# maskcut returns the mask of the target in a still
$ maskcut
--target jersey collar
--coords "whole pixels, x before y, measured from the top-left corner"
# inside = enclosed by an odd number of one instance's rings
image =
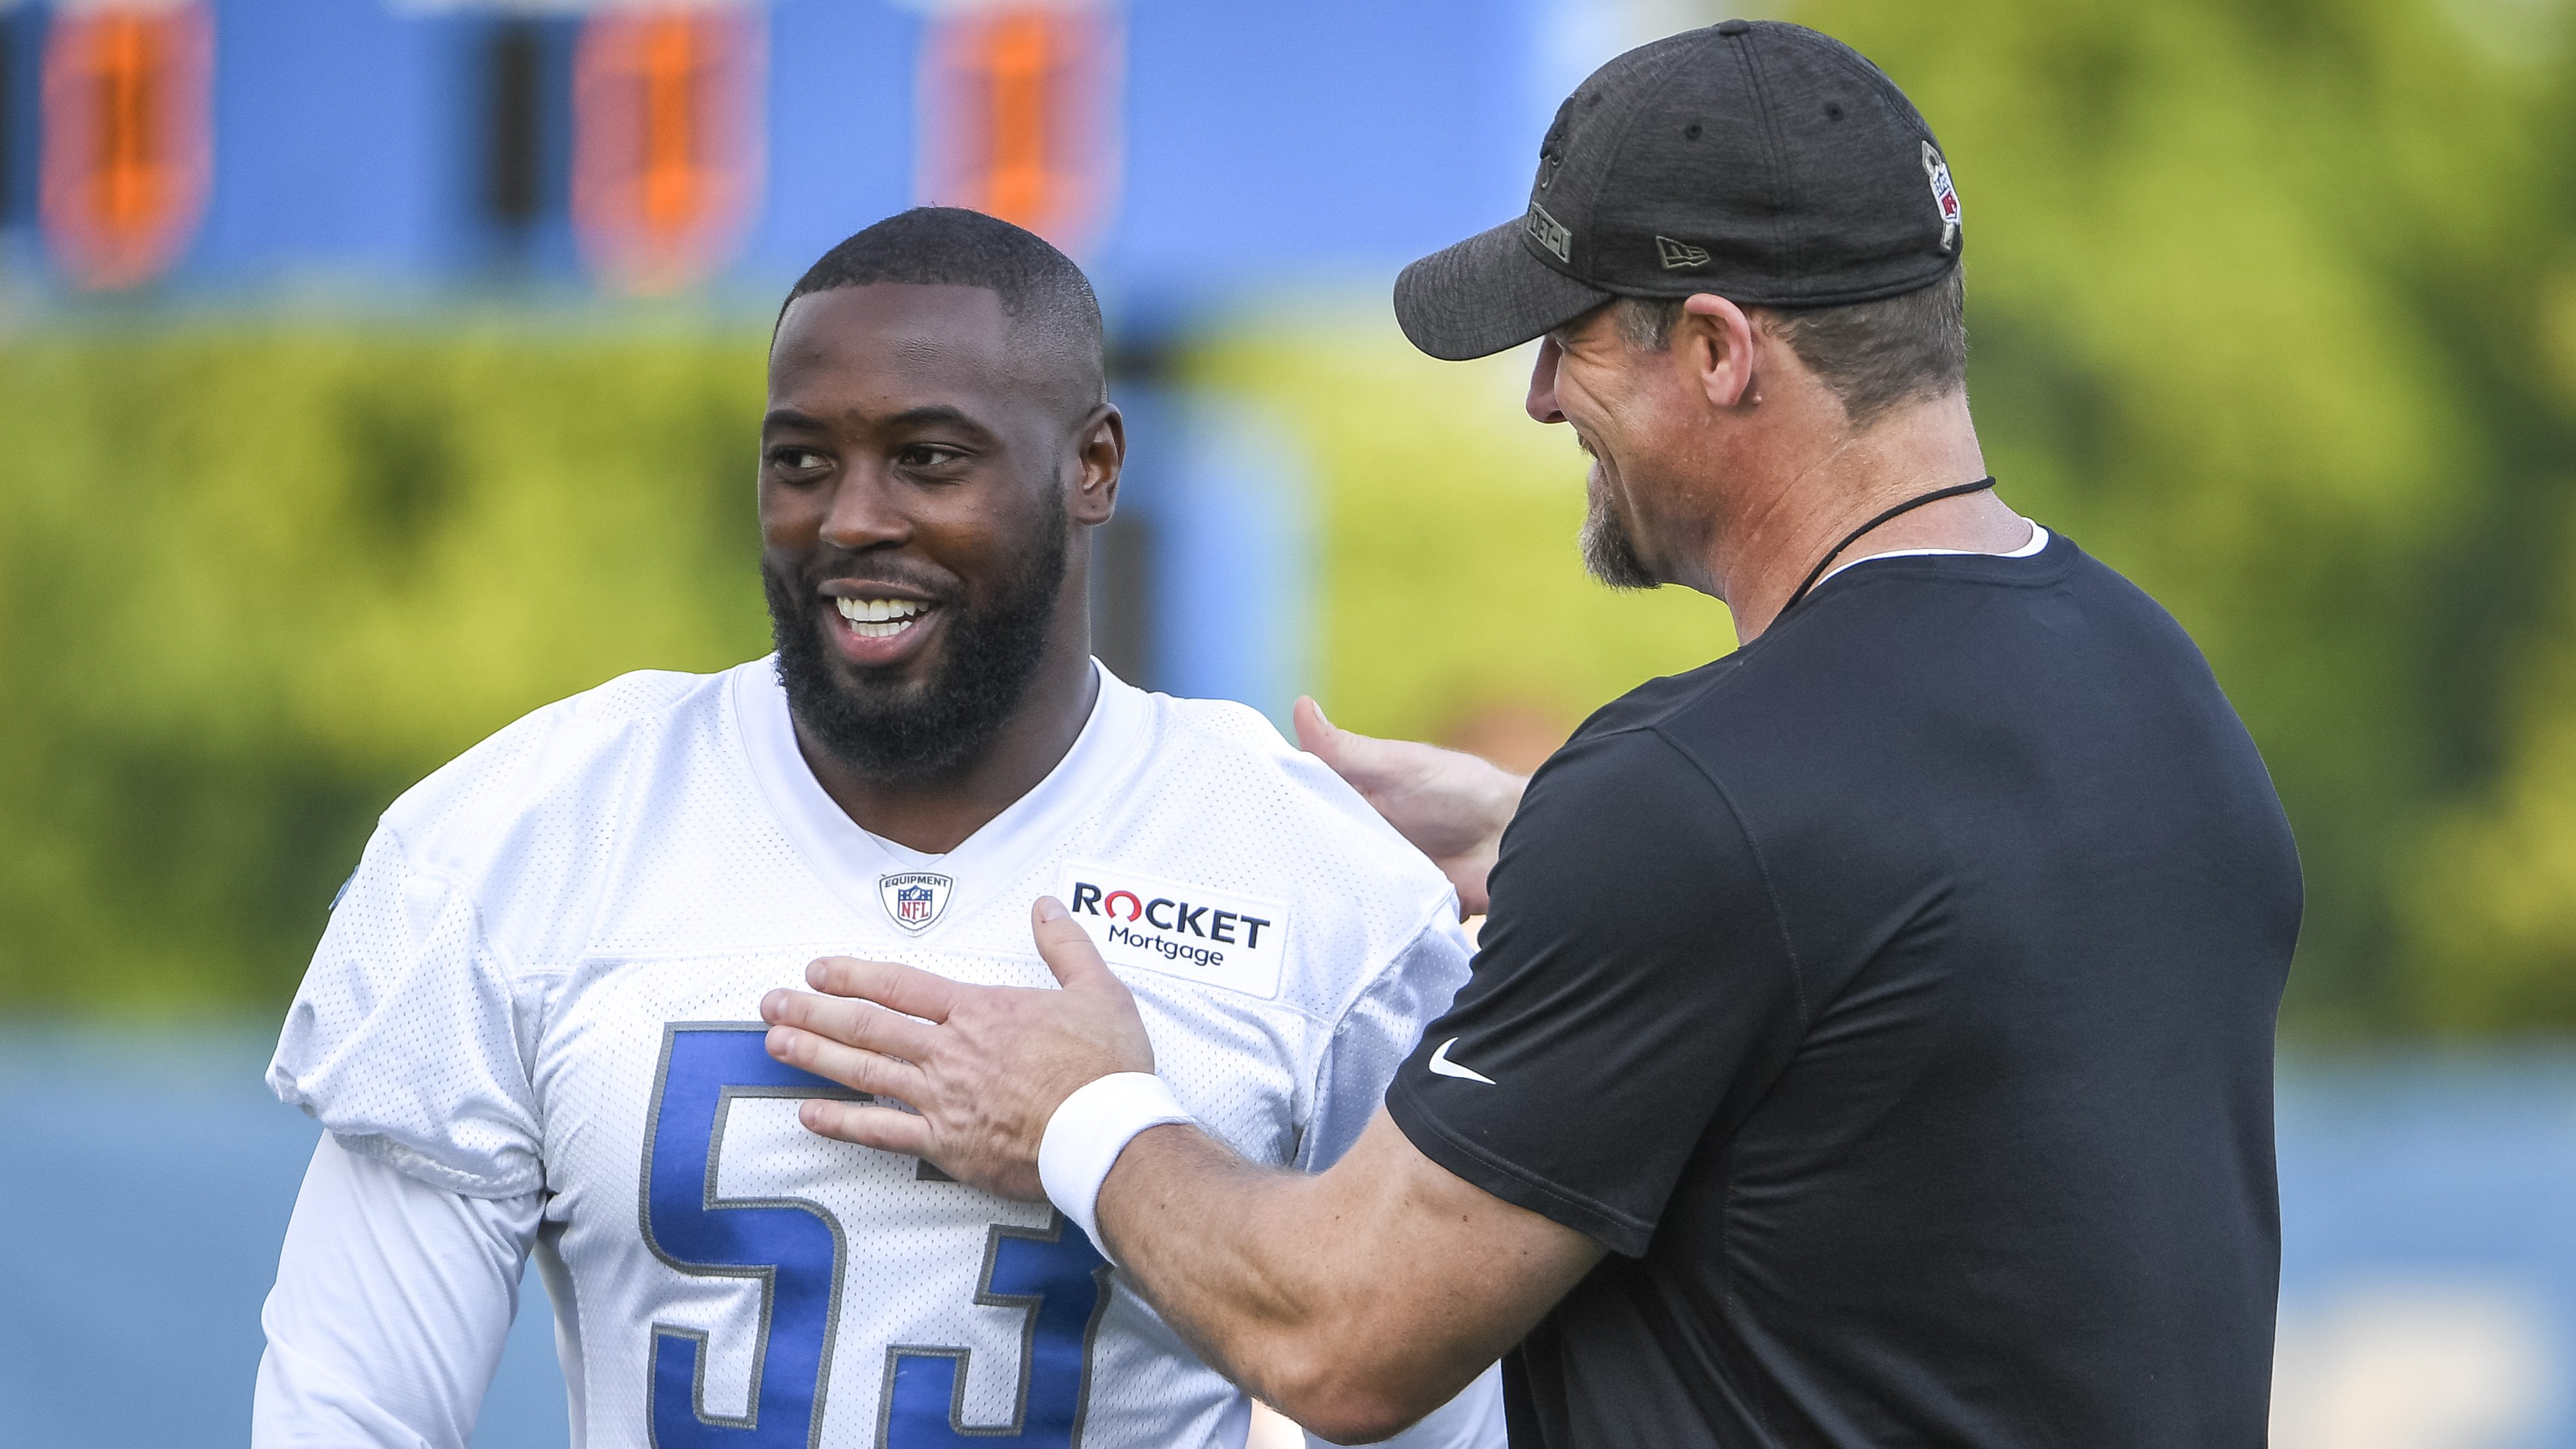
[[[1123,777],[1146,743],[1149,709],[1146,695],[1093,661],[1099,687],[1091,713],[1073,745],[1042,781],[950,852],[936,855],[915,851],[861,829],[822,788],[799,750],[773,655],[730,670],[728,701],[745,766],[773,819],[825,885],[866,921],[900,937],[880,897],[879,880],[888,873],[920,871],[948,876],[953,883],[937,918],[911,938],[935,938],[1010,888],[1039,856],[1056,846],[1087,804]]]
[[[1810,588],[1810,593],[1843,572],[1860,564],[1886,559],[1945,556],[1965,556],[2019,559],[2035,557],[2045,550],[2051,538],[2050,532],[2034,520],[2023,518],[2033,529],[2030,540],[2016,549],[1989,554],[1978,551],[1942,548],[1895,549],[1866,554],[1843,561],[1820,576]]]

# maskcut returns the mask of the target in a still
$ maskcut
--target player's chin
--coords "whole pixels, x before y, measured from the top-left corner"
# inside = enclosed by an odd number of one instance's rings
[[[900,670],[907,673],[935,662],[933,657],[946,632],[950,610],[947,606],[936,606],[904,620],[864,623],[847,620],[835,610],[820,611],[818,621],[838,661],[854,671]]]

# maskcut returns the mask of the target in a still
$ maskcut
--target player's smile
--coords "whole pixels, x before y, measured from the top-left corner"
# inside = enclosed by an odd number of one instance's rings
[[[922,787],[989,760],[1001,733],[1022,726],[1028,756],[1003,773],[1040,779],[1085,719],[1094,686],[1083,613],[1086,558],[1073,547],[1079,529],[1109,517],[1122,436],[1078,337],[1068,373],[1061,340],[1012,314],[992,289],[955,283],[887,282],[825,288],[799,295],[783,312],[772,344],[758,486],[763,581],[784,685],[805,752],[847,810],[873,809],[863,793],[922,800]],[[953,843],[982,822],[972,811],[941,806],[944,823],[916,838]],[[1032,689],[1050,701],[1037,717],[1025,715]]]
[[[837,610],[858,636],[869,638],[893,637],[909,629],[930,606],[909,600],[841,598],[837,600]]]
[[[821,591],[831,609],[822,618],[840,658],[859,668],[883,668],[905,663],[924,651],[951,611],[917,592],[865,581],[835,581],[824,585]]]

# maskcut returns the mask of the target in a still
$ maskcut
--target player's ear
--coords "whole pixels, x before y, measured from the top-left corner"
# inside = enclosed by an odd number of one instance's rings
[[[1106,523],[1113,514],[1126,445],[1123,418],[1115,406],[1103,402],[1091,412],[1077,434],[1074,491],[1068,502],[1070,515],[1076,523],[1089,527]]]

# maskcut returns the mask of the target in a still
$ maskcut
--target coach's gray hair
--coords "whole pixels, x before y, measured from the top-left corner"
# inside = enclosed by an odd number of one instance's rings
[[[1747,307],[1758,325],[1785,342],[1839,399],[1854,429],[1865,429],[1898,404],[1941,397],[1965,389],[1968,349],[1964,320],[1964,272],[1955,266],[1943,280],[1918,290],[1868,302],[1816,308]],[[1622,336],[1634,347],[1663,351],[1684,312],[1686,299],[1630,298],[1614,303]]]

